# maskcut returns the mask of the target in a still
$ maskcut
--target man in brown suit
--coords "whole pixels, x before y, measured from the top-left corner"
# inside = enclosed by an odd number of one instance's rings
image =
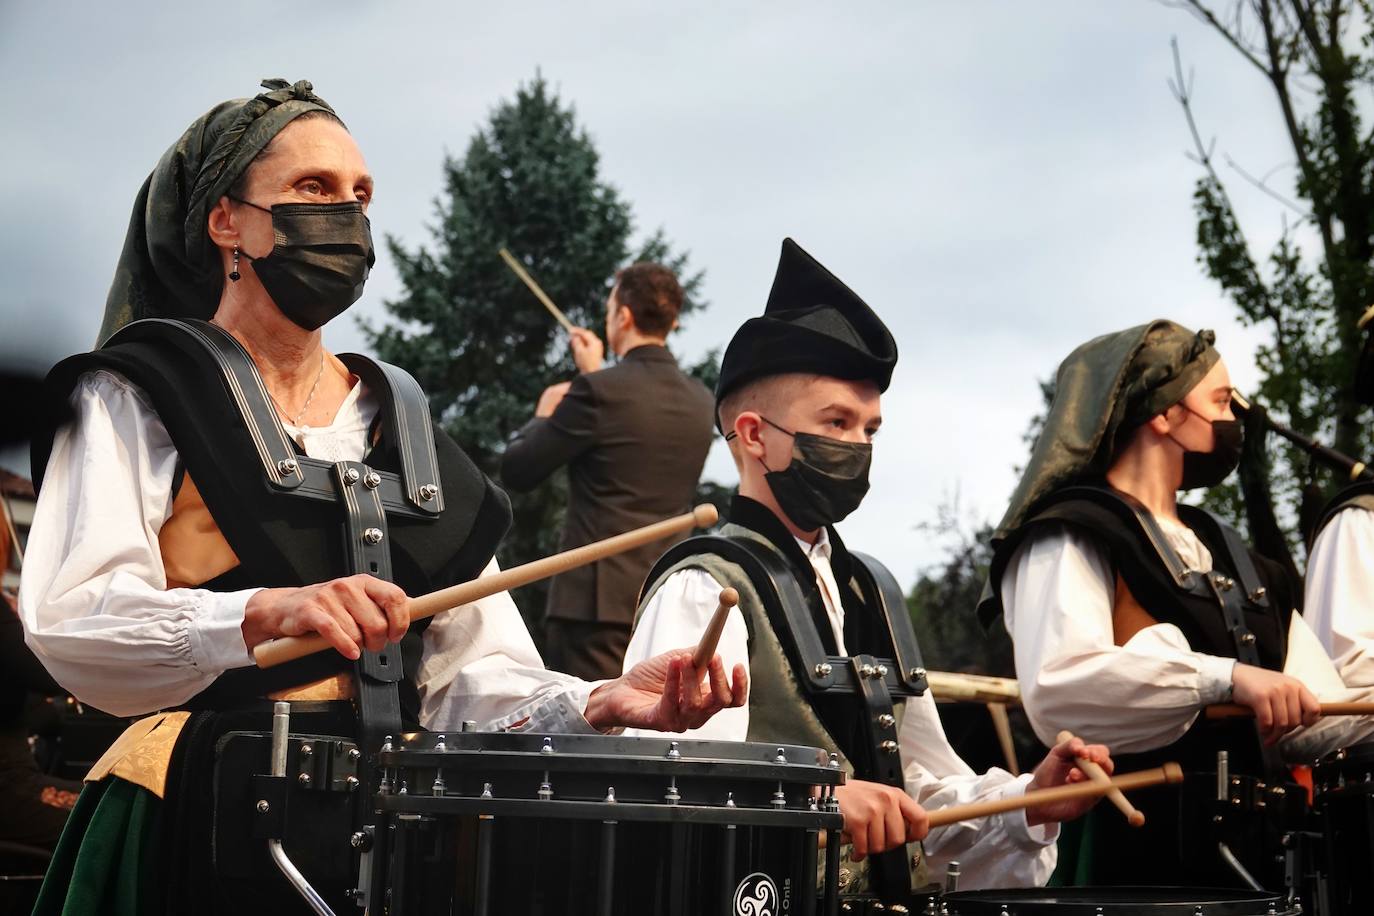
[[[688,510],[713,436],[713,395],[698,381],[683,373],[664,341],[676,324],[684,293],[672,272],[659,264],[637,263],[620,271],[606,307],[606,339],[619,361],[603,369],[603,343],[593,331],[577,328],[570,342],[579,376],[549,388],[540,397],[534,419],[513,436],[502,461],[502,482],[513,491],[530,490],[561,466],[568,465],[570,498],[560,549],[570,549]],[[546,610],[546,665],[590,680],[619,676],[642,581],[653,561],[679,538],[672,538],[559,575],[551,583]]]

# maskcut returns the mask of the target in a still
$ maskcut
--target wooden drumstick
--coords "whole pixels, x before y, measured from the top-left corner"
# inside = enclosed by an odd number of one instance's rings
[[[1133,827],[1141,827],[1145,822],[1145,816],[1129,802],[1120,789],[1113,787],[1107,791],[1106,796],[1126,817],[1129,824]],[[1074,764],[1094,782],[1110,784],[1110,778],[1100,765],[1093,761],[1075,757]],[[1060,744],[1073,740],[1075,736],[1065,729],[1058,734],[1056,742]]]
[[[1169,783],[1180,783],[1183,779],[1183,771],[1177,763],[1171,762],[1160,767],[1111,778],[1106,784],[1092,781],[1031,791],[1020,796],[1008,797],[937,809],[929,812],[929,824],[931,828],[1044,804],[1104,795],[1112,788],[1124,791]]]
[[[507,249],[501,247],[499,254],[509,267],[524,283],[536,297],[569,334],[573,332],[575,327],[566,316],[526,271],[519,261],[513,257]]]
[[[1374,715],[1374,702],[1335,702],[1321,704],[1320,713],[1321,717],[1334,716],[1365,716]],[[1254,714],[1252,708],[1239,704],[1215,704],[1205,707],[1205,716],[1209,719],[1244,718],[1253,718]]]
[[[604,559],[697,527],[708,527],[716,522],[719,514],[713,505],[702,504],[687,513],[526,564],[410,599],[408,603],[411,621],[417,620]],[[253,650],[257,667],[266,668],[332,648],[322,636],[281,637],[262,643]]]
[[[717,646],[730,610],[738,604],[739,598],[737,590],[731,587],[726,587],[720,592],[718,605],[696,648],[693,658],[693,665],[699,671],[704,670],[715,655]]]

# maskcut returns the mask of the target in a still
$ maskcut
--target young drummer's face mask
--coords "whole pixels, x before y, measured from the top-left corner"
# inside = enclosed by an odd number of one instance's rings
[[[807,433],[797,433],[787,430],[762,416],[764,422],[793,439],[791,459],[787,467],[781,470],[773,470],[760,458],[765,470],[765,478],[780,508],[796,526],[804,531],[811,531],[839,522],[858,508],[868,490],[872,453],[872,443],[855,443]],[[733,431],[726,438],[727,442],[736,435]]]
[[[1210,421],[1213,433],[1213,448],[1208,452],[1193,451],[1171,434],[1171,438],[1184,449],[1183,473],[1180,489],[1185,490],[1214,486],[1222,482],[1238,465],[1244,442],[1244,429],[1241,421],[1216,419]],[[1179,403],[1193,418],[1209,422],[1186,405]]]

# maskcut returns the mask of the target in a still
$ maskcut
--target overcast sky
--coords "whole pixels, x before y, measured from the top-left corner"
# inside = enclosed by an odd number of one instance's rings
[[[867,503],[841,527],[849,544],[884,560],[905,585],[941,551],[917,526],[956,491],[968,517],[997,520],[1012,486],[1027,421],[1040,408],[1037,384],[1073,346],[1093,335],[1162,317],[1216,330],[1238,387],[1253,385],[1256,331],[1239,327],[1232,307],[1196,265],[1191,193],[1199,168],[1183,155],[1190,144],[1182,114],[1167,89],[1172,34],[1197,73],[1196,106],[1202,129],[1253,173],[1263,174],[1291,159],[1271,93],[1224,42],[1186,14],[1146,0],[846,3],[772,2],[661,5],[627,3],[161,3],[133,0],[112,4],[0,0],[0,121],[6,125],[0,184],[7,214],[0,222],[0,360],[45,364],[92,343],[135,192],[164,149],[202,112],[221,99],[255,94],[260,77],[308,78],[350,124],[377,180],[372,226],[412,245],[426,243],[445,152],[460,153],[493,105],[540,69],[576,111],[602,153],[603,175],[632,202],[641,234],[660,225],[706,274],[704,296],[711,304],[672,344],[689,358],[723,344],[744,319],[762,310],[783,236],[793,236],[868,301],[891,326],[900,348]],[[1235,179],[1231,190],[1261,254],[1280,230],[1280,207]],[[355,314],[377,317],[399,282],[384,250]],[[361,334],[344,318],[326,331],[333,350],[362,349]],[[706,475],[732,482],[733,466],[718,445]]]

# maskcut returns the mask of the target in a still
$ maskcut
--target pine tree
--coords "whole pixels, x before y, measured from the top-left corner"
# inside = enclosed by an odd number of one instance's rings
[[[411,371],[428,394],[433,415],[490,477],[497,479],[501,452],[512,433],[529,420],[542,389],[575,374],[564,333],[497,255],[503,246],[513,253],[574,324],[604,332],[604,304],[617,269],[634,260],[654,260],[676,270],[686,293],[683,316],[700,309],[701,272],[690,273],[686,253],[674,253],[660,228],[634,253],[629,246],[634,227],[630,204],[601,176],[598,153],[589,135],[541,75],[519,87],[513,100],[500,102],[460,158],[447,157],[430,245],[409,250],[394,236],[386,240],[405,289],[400,297],[384,304],[392,319],[379,327],[363,322],[363,329],[378,357]],[[566,477],[560,473],[529,494],[512,494],[514,523],[498,554],[503,567],[529,561],[555,551],[566,501]],[[517,594],[517,603],[531,619],[541,615],[546,586],[536,584]],[[709,379],[715,365],[714,352],[692,371]]]

